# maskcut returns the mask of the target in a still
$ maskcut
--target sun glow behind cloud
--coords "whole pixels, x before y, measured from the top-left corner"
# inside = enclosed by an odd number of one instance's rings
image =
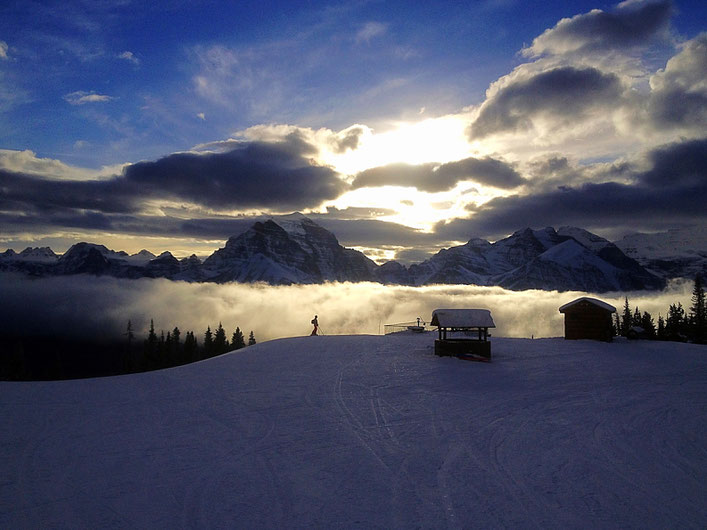
[[[322,154],[322,160],[333,167],[342,174],[351,175],[373,167],[381,166],[396,162],[402,162],[410,164],[420,164],[430,162],[437,162],[441,163],[464,158],[473,154],[465,131],[468,126],[468,117],[463,114],[454,114],[412,123],[395,123],[390,130],[379,133],[366,128],[359,139],[358,148],[340,153],[325,150]]]
[[[414,165],[429,163],[443,164],[473,156],[484,156],[490,153],[481,142],[469,142],[467,131],[470,113],[466,112],[413,122],[397,123],[388,131],[377,132],[369,128],[363,128],[356,148],[339,153],[331,149],[321,148],[320,160],[350,180],[357,174],[367,169],[398,163]],[[383,221],[398,223],[428,232],[435,223],[457,217],[468,217],[467,206],[471,203],[478,206],[496,197],[505,196],[507,192],[469,181],[460,183],[448,191],[433,193],[421,191],[412,186],[408,187],[398,186],[366,187],[350,191],[324,205],[341,209],[362,207],[392,210],[397,213],[377,218]]]

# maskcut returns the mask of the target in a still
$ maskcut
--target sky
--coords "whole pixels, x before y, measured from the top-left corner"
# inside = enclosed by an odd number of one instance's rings
[[[117,250],[207,255],[263,217],[300,211],[334,232],[342,244],[362,250],[376,260],[419,261],[434,251],[478,237],[494,241],[524,227],[578,226],[614,240],[627,233],[707,225],[707,5],[701,2],[628,0],[624,2],[487,0],[476,2],[152,2],[102,1],[4,2],[0,8],[0,249],[50,246],[59,253],[78,241],[98,242]]]

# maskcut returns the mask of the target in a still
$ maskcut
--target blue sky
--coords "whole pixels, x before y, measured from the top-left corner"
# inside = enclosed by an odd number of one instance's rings
[[[334,171],[330,181],[307,200],[217,202],[176,193],[160,198],[155,190],[149,206],[130,199],[130,207],[112,211],[80,202],[56,204],[7,196],[2,210],[9,225],[4,246],[95,237],[133,237],[128,246],[144,246],[140,238],[149,235],[157,247],[197,248],[176,221],[218,223],[225,228],[198,235],[206,247],[228,236],[228,219],[283,213],[296,207],[340,228],[342,241],[367,249],[364,229],[344,231],[342,221],[390,223],[411,236],[406,249],[464,241],[474,236],[497,237],[526,224],[583,223],[615,235],[629,224],[608,213],[602,222],[571,215],[532,217],[533,204],[552,202],[561,186],[592,202],[593,186],[632,186],[627,196],[646,209],[651,197],[634,186],[648,183],[649,161],[671,154],[676,142],[690,141],[698,166],[707,129],[697,113],[707,97],[698,78],[706,76],[700,35],[706,30],[707,6],[702,2],[668,1],[589,2],[489,0],[481,2],[143,2],[9,2],[0,7],[0,165],[12,182],[30,174],[38,189],[57,179],[72,187],[78,181],[108,179],[127,198],[126,181],[139,190],[168,186],[172,177],[188,193],[198,193],[194,175],[178,177],[160,173],[160,162],[185,151],[216,159],[227,150],[254,148],[237,163],[243,174],[223,173],[226,182],[242,182],[259,144],[291,148],[294,135],[311,147],[295,154]],[[705,221],[699,216],[666,216],[666,223],[638,223],[637,228],[654,229]],[[564,159],[568,170],[539,175],[541,164]],[[144,221],[155,228],[150,234],[131,228]],[[391,241],[374,247],[396,255]],[[449,185],[438,185],[442,165]],[[295,177],[276,186],[300,186]],[[149,175],[139,162],[155,162]],[[396,200],[381,201],[380,188]],[[489,180],[503,173],[506,185]],[[174,222],[157,226],[160,215]],[[510,171],[518,176],[508,188]],[[65,207],[64,218],[52,214]],[[319,179],[302,181],[316,187]]]

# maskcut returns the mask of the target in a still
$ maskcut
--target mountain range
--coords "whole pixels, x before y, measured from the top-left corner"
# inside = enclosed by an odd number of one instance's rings
[[[684,256],[672,263],[665,254],[658,258],[642,251],[641,239],[623,239],[624,250],[618,245],[580,228],[570,227],[520,230],[494,243],[476,237],[463,245],[444,249],[425,261],[408,266],[392,261],[379,265],[357,250],[343,247],[332,233],[302,214],[293,214],[254,223],[247,231],[228,239],[223,248],[217,250],[203,261],[194,255],[180,260],[167,251],[157,256],[145,250],[133,255],[111,250],[102,245],[78,242],[60,257],[47,247],[27,249],[19,253],[9,250],[0,255],[0,271],[17,271],[39,276],[80,274],[107,275],[123,278],[167,278],[172,280],[226,282],[263,282],[274,285],[372,281],[388,284],[418,286],[436,284],[471,284],[502,287],[513,290],[537,289],[562,291],[575,290],[593,292],[655,290],[665,287],[667,279],[706,270],[707,253]]]

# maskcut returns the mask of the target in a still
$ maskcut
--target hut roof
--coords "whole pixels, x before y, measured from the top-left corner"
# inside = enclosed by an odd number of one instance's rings
[[[496,328],[489,310],[483,309],[435,309],[432,314],[431,324],[440,327],[469,328]]]
[[[565,304],[559,308],[559,312],[564,313],[568,309],[573,306],[581,302],[588,302],[597,306],[611,313],[616,312],[616,308],[613,306],[597,299],[588,297],[582,297]]]

